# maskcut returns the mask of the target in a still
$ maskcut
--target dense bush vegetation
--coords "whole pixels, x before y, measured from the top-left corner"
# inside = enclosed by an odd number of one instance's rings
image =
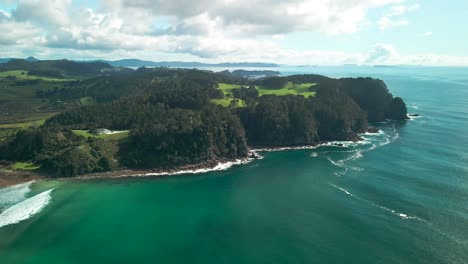
[[[200,111],[194,111],[179,109],[162,110],[159,114],[146,122],[140,123],[132,132],[128,142],[122,147],[122,164],[132,167],[139,167],[152,168],[159,167],[168,168],[180,165],[191,164],[220,159],[233,159],[247,156],[247,150],[244,131],[237,117],[232,115],[229,110],[212,106]]]
[[[70,130],[53,128],[45,126],[40,128],[24,130],[17,133],[16,138],[9,143],[0,147],[0,160],[4,159],[18,161],[31,161],[37,164],[41,165],[41,169],[53,175],[66,176],[75,176],[81,174],[95,172],[112,170],[117,168],[116,158],[117,146],[114,142],[91,138],[87,139],[83,137],[73,134]]]

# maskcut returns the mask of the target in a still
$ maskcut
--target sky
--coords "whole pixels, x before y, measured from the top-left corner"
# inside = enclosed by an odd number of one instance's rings
[[[243,62],[268,62],[290,65],[331,65],[354,64],[374,65],[378,64],[393,65],[468,66],[468,0],[462,0],[278,0],[0,0],[0,58],[23,58],[31,56],[41,59],[63,59],[86,60],[103,59],[114,60],[130,58],[158,61]]]

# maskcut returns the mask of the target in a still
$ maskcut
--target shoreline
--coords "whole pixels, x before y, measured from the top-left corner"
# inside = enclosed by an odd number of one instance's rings
[[[264,157],[258,153],[265,152],[272,152],[298,150],[315,149],[324,146],[344,147],[345,146],[332,145],[328,142],[322,144],[303,146],[267,148],[259,148],[251,149],[246,157],[232,160],[225,160],[211,161],[195,164],[186,165],[171,169],[139,169],[141,170],[126,169],[104,172],[99,172],[81,175],[73,177],[50,177],[36,173],[17,171],[12,171],[5,174],[8,177],[0,176],[0,188],[6,187],[34,180],[47,180],[70,181],[81,181],[107,179],[120,179],[161,177],[165,177],[181,175],[189,175],[204,174],[210,172],[227,170],[237,165],[244,165],[256,160],[260,160]],[[353,141],[344,141],[342,142],[354,143]],[[338,144],[342,143],[334,143]]]
[[[235,159],[226,159],[203,162],[202,163],[186,165],[171,169],[142,169],[138,170],[128,169],[124,169],[115,171],[101,172],[86,174],[73,177],[51,177],[38,173],[15,171],[5,173],[7,177],[0,177],[0,188],[18,184],[34,180],[84,181],[90,180],[111,179],[119,179],[160,177],[164,177],[182,175],[187,175],[204,174],[210,172],[227,170],[237,165],[244,165],[256,160],[260,160],[264,157],[258,153],[267,152],[272,152],[298,150],[310,150],[322,147],[347,147],[353,144],[361,144],[364,140],[360,135],[377,134],[381,133],[380,129],[379,132],[367,132],[358,134],[360,140],[352,141],[328,141],[313,145],[283,147],[261,148],[253,148],[249,150],[247,157]]]
[[[2,174],[0,177],[0,188],[2,188],[19,184],[35,180],[48,179],[44,177],[37,173],[25,172],[14,172],[16,171],[6,172],[0,171]]]
[[[215,171],[224,171],[236,165],[241,165],[249,163],[256,159],[249,157],[229,160],[208,161],[202,163],[186,165],[171,169],[157,169],[135,170],[130,169],[108,172],[94,173],[82,175],[74,177],[64,178],[56,178],[61,180],[65,179],[74,180],[85,180],[108,179],[116,179],[152,177],[164,177],[180,175],[189,175],[202,174]]]

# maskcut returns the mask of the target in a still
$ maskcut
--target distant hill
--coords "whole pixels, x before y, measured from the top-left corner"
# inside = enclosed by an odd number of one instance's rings
[[[162,62],[147,61],[136,59],[125,59],[121,60],[111,61],[101,60],[98,61],[104,62],[116,67],[178,67],[186,67],[190,68],[205,67],[278,67],[279,65],[273,63],[253,62],[237,62],[215,63],[188,62],[178,61],[160,61]]]
[[[0,58],[0,63],[5,63],[14,59],[15,58]]]
[[[16,60],[19,58],[0,58],[0,64],[3,63],[4,63],[8,62],[12,60]],[[35,62],[40,61],[34,57],[31,56],[25,59],[23,59],[29,62]]]
[[[80,63],[84,62],[88,63],[97,62],[106,63],[112,66],[117,67],[171,67],[175,68],[179,67],[186,68],[209,67],[278,67],[279,65],[274,63],[254,62],[237,62],[215,63],[188,62],[178,61],[162,61],[158,62],[141,60],[137,59],[124,59],[115,61],[105,60],[81,61],[75,61]],[[14,60],[18,60],[18,58],[0,58],[0,64],[8,62]],[[41,61],[31,56],[25,59],[26,61],[31,62]]]
[[[25,60],[29,62],[35,62],[40,61],[34,57],[31,56],[25,59]]]
[[[373,67],[380,68],[394,68],[398,66],[390,65],[373,65]]]
[[[272,76],[277,76],[281,74],[279,71],[265,70],[235,70],[231,72],[227,70],[219,72],[222,74],[232,75],[242,77],[252,78],[256,78]]]
[[[34,75],[58,78],[63,78],[68,76],[87,77],[99,76],[104,74],[129,72],[133,70],[120,67],[115,67],[103,62],[79,62],[67,60],[48,60],[40,61],[32,57],[30,57],[25,60],[21,59],[12,59],[6,62],[0,64],[0,72],[6,71],[21,70],[28,71],[30,75]]]

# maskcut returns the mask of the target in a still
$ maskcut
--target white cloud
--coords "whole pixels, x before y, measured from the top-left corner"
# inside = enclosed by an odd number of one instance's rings
[[[9,20],[11,18],[11,14],[10,14],[5,11],[1,9],[0,10],[0,22],[3,21]]]
[[[186,0],[105,0],[101,2],[102,8],[94,10],[88,8],[80,9],[69,0],[19,0],[11,15],[5,12],[0,13],[1,24],[15,29],[1,37],[3,45],[15,45],[28,39],[31,45],[80,50],[97,50],[108,51],[117,49],[130,50],[138,50],[142,49],[163,52],[187,53],[202,57],[220,56],[224,54],[239,54],[267,48],[277,48],[275,43],[279,36],[297,31],[316,32],[328,35],[353,33],[359,30],[362,25],[366,23],[366,16],[369,9],[402,2],[402,0],[325,0],[318,1],[310,0],[264,0],[260,1],[242,0],[202,0],[198,1]],[[273,37],[268,41],[256,39],[262,35],[269,35]],[[158,26],[157,20],[166,17],[167,23]]]
[[[391,11],[387,16],[397,16],[402,15],[410,11],[412,11],[416,10],[420,8],[420,5],[418,4],[415,4],[411,5],[398,5],[390,7]]]
[[[379,19],[378,23],[379,27],[381,30],[385,30],[389,28],[396,27],[406,26],[410,23],[406,20],[393,20],[388,17],[383,17]]]
[[[197,1],[187,0],[175,0],[171,1],[157,0],[110,0],[106,6],[123,13],[138,9],[149,10],[153,16],[170,16],[175,17],[180,21],[202,15],[211,20],[216,21],[224,29],[240,35],[249,36],[260,34],[272,35],[277,34],[283,34],[296,31],[307,31],[320,32],[326,34],[356,33],[365,21],[368,10],[374,8],[403,2],[400,0],[319,0],[264,0],[260,1],[242,0],[235,1],[231,0],[201,0]]]
[[[7,20],[0,23],[0,32],[2,32],[0,35],[0,47],[8,45],[14,45],[18,47],[23,47],[23,46],[41,42],[41,37],[40,35],[42,31],[38,28],[29,23],[19,23],[9,20]]]
[[[11,19],[11,14],[10,14],[5,11],[1,9],[0,10],[0,32],[2,32],[0,35],[0,45],[12,45],[17,44],[20,39],[24,37],[25,33],[29,30],[24,30],[23,28],[16,25]]]
[[[72,9],[71,3],[72,4],[71,0],[19,0],[16,8],[12,13],[13,17],[18,21],[29,21],[46,26],[52,25],[57,26],[64,26],[70,23],[68,11]]]
[[[400,56],[396,50],[392,45],[386,44],[377,44],[369,54],[365,60],[364,63],[369,64],[384,64],[389,62],[390,61],[394,60]]]
[[[468,65],[468,56],[451,56],[443,54],[426,53],[418,54],[403,54],[398,52],[396,48],[392,45],[388,44],[378,44],[368,53],[364,60],[361,61],[362,64],[373,65],[415,65],[438,66],[464,66]]]
[[[280,41],[285,39],[287,37],[283,34],[275,34],[277,35],[272,35],[272,39],[275,40],[276,40]]]
[[[368,14],[371,9],[383,8],[388,11],[377,23],[381,30],[408,25],[409,21],[402,16],[408,12],[418,9],[420,5],[405,5],[405,0],[262,0],[258,1],[246,0],[171,0],[100,0],[98,8],[94,9],[80,7],[69,0],[18,0],[15,9],[8,13],[0,9],[0,56],[17,56],[19,49],[24,56],[33,54],[43,58],[106,59],[136,58],[158,60],[196,60],[208,62],[225,61],[265,61],[286,64],[320,64],[337,65],[345,63],[372,64],[452,63],[457,64],[463,63],[468,64],[468,59],[435,54],[425,55],[400,55],[393,46],[386,44],[378,44],[368,53],[347,53],[335,50],[295,50],[282,47],[283,41],[292,32],[312,32],[328,36],[333,35],[352,34],[362,29],[368,22]]]
[[[433,32],[429,31],[425,32],[422,34],[422,36],[427,37],[431,37],[433,34]]]
[[[390,7],[390,11],[385,15],[380,18],[377,23],[379,27],[382,31],[395,27],[400,27],[409,25],[409,21],[406,19],[402,19],[394,18],[400,16],[401,16],[408,12],[414,11],[420,8],[419,4],[408,5],[400,4],[399,5],[395,5]]]

